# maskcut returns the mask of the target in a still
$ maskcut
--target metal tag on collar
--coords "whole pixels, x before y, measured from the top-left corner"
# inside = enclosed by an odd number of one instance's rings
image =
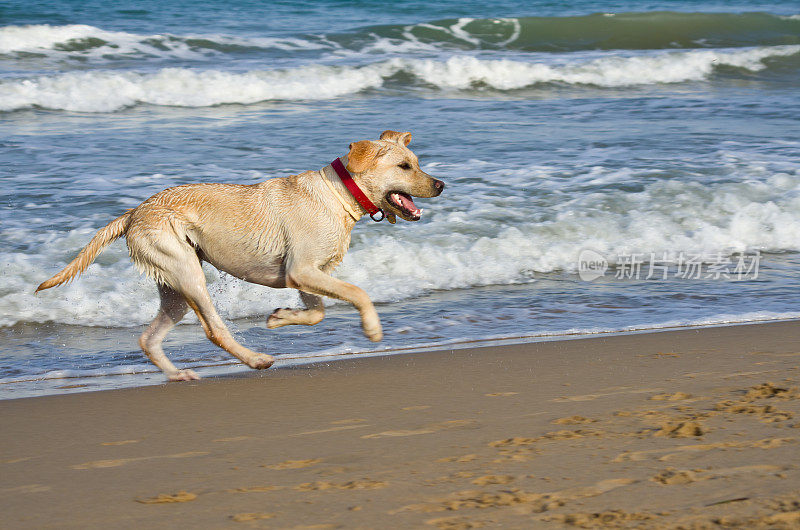
[[[386,217],[384,212],[382,209],[378,209],[377,211],[371,214],[370,215],[373,221],[378,222],[382,221]],[[381,217],[376,219],[375,215],[377,214],[380,213]]]

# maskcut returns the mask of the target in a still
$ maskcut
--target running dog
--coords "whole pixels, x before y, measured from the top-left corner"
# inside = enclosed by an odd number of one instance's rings
[[[210,340],[253,369],[266,369],[275,362],[272,356],[250,350],[235,340],[212,304],[201,265],[204,261],[242,280],[275,288],[297,288],[306,309],[277,309],[267,318],[268,329],[294,324],[313,325],[324,319],[323,295],[351,302],[360,313],[363,332],[372,342],[382,340],[381,322],[371,300],[363,290],[329,275],[348,252],[353,225],[365,215],[395,223],[397,216],[408,221],[419,221],[422,212],[411,197],[431,198],[440,195],[445,183],[421,171],[417,158],[408,147],[412,133],[386,130],[377,141],[362,140],[349,145],[349,153],[318,171],[309,171],[283,178],[274,178],[252,185],[210,183],[178,186],[161,191],[100,229],[69,265],[37,288],[36,292],[65,283],[84,272],[102,250],[124,234],[131,258],[137,268],[157,282],[161,303],[157,316],[139,338],[139,344],[146,355],[172,381],[196,380],[200,377],[192,370],[179,370],[166,356],[161,345],[166,335],[192,308]]]

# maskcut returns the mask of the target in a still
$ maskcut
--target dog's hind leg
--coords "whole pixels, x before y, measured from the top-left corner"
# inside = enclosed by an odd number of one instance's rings
[[[305,310],[284,308],[276,309],[269,317],[267,321],[267,328],[273,329],[287,325],[297,324],[302,325],[314,325],[320,322],[324,318],[325,312],[321,296],[300,291],[300,296],[307,309]]]
[[[169,208],[152,205],[131,223],[127,235],[127,241],[131,256],[138,268],[161,283],[167,285],[195,311],[208,338],[213,342],[252,368],[261,369],[270,367],[274,361],[271,356],[252,351],[236,342],[215,309],[207,289],[205,277],[198,254],[196,246],[192,244],[187,229],[188,223]],[[165,312],[157,317],[150,329],[141,340],[142,346],[159,343],[172,319]],[[175,367],[163,356],[163,351],[161,356],[155,355],[152,361],[166,371]],[[150,352],[159,353],[160,349],[150,348]]]
[[[205,277],[199,262],[195,259],[191,266],[184,269],[183,274],[174,279],[177,283],[176,288],[183,296],[191,308],[195,311],[208,338],[214,343],[250,367],[256,369],[267,369],[275,362],[272,356],[253,351],[239,344],[233,337],[218,314],[214,306],[206,287]]]
[[[161,305],[157,316],[139,338],[140,347],[152,362],[163,371],[170,381],[196,380],[200,378],[193,370],[178,370],[170,360],[165,355],[161,344],[166,335],[185,315],[188,310],[188,305],[185,299],[173,289],[160,283],[158,287],[161,301]]]

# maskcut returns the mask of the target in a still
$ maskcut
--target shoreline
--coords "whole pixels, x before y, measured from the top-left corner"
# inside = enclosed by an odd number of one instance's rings
[[[513,336],[480,338],[438,342],[426,345],[416,345],[394,348],[363,350],[327,354],[323,352],[308,354],[277,354],[275,363],[268,371],[289,369],[299,366],[331,363],[351,359],[378,357],[474,348],[489,348],[508,345],[512,346],[560,341],[587,340],[609,337],[722,327],[758,325],[769,323],[800,322],[798,318],[766,318],[759,320],[674,324],[666,322],[662,325],[643,326],[617,330],[584,330],[552,332]],[[151,386],[167,382],[160,377],[162,372],[144,360],[140,365],[120,365],[117,373],[91,373],[99,370],[86,370],[82,373],[70,374],[75,370],[52,371],[44,374],[20,379],[0,380],[0,401],[38,397]],[[227,360],[194,365],[184,363],[185,367],[200,371],[203,379],[225,377],[246,377],[253,372],[237,360]],[[47,385],[51,388],[23,390],[27,395],[6,397],[3,392],[4,386],[25,385]],[[103,378],[115,378],[120,377],[139,377],[138,383],[118,385],[110,384],[93,387],[90,383]],[[65,371],[66,375],[50,375]],[[72,380],[79,384],[68,384]],[[61,382],[68,383],[57,387]]]
[[[299,525],[330,525],[325,527],[374,527],[390,515],[396,527],[468,528],[473,527],[551,528],[603,526],[661,528],[706,523],[723,516],[754,528],[773,520],[779,529],[800,521],[800,469],[795,462],[800,440],[800,324],[792,321],[664,331],[358,358],[183,383],[0,401],[0,487],[5,523],[16,528],[92,527],[190,524],[206,528],[237,522],[253,527],[290,528]]]

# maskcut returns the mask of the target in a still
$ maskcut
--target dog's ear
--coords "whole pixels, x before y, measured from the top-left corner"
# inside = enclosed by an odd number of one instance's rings
[[[380,140],[391,141],[399,144],[400,145],[406,146],[411,142],[412,136],[410,132],[399,132],[390,130],[386,130],[380,135]]]
[[[366,170],[378,153],[379,147],[373,143],[367,140],[363,140],[357,142],[351,143],[349,147],[347,170],[353,173],[360,173]]]
[[[366,170],[372,163],[376,159],[388,153],[391,149],[385,146],[381,146],[367,140],[364,140],[350,144],[350,150],[348,157],[347,170],[353,173],[360,173]]]

